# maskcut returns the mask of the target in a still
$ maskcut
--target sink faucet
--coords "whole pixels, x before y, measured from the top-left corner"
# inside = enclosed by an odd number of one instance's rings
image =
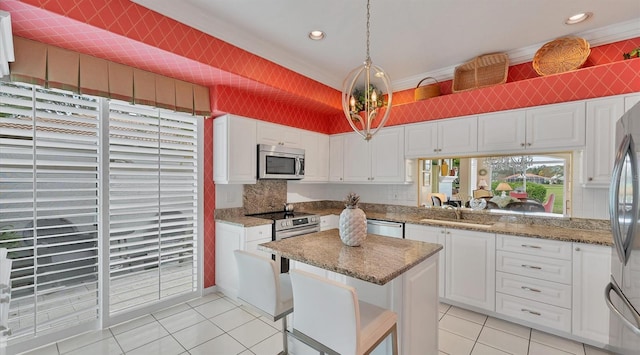
[[[456,220],[460,220],[462,217],[462,211],[457,207],[449,205],[446,205],[442,207],[445,209],[451,209],[453,210],[455,214]]]

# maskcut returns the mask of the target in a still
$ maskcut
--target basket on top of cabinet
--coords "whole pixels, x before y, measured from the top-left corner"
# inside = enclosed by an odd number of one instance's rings
[[[479,56],[470,61],[455,68],[452,89],[453,93],[491,86],[504,83],[506,83],[509,64],[509,60],[506,53],[492,53]]]

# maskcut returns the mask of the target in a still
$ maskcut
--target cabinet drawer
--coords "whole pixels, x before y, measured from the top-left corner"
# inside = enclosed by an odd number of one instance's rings
[[[268,252],[258,249],[258,245],[264,243],[270,242],[271,241],[270,237],[269,239],[256,240],[248,242],[245,243],[245,251],[246,251],[260,255],[264,257],[266,257],[271,258],[272,254]]]
[[[571,286],[563,284],[541,280],[533,278],[505,273],[496,272],[496,291],[514,296],[525,298],[531,300],[566,308],[571,308]]]
[[[570,285],[572,274],[571,261],[540,257],[503,251],[496,252],[496,270],[513,274],[521,275],[554,282],[558,282]]]
[[[272,225],[262,225],[253,227],[245,228],[245,237],[247,242],[252,241],[269,238],[267,239],[271,240],[272,229]]]
[[[567,332],[571,332],[571,310],[525,299],[500,293],[496,293],[496,312],[509,316],[533,323]]]
[[[521,237],[497,234],[497,250],[509,251],[531,255],[550,257],[566,260],[571,260],[572,252],[572,243],[535,238]]]

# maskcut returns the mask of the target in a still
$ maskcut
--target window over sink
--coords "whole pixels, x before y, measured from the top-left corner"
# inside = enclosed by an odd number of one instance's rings
[[[493,212],[539,214],[550,216],[565,216],[572,193],[571,172],[571,152],[523,155],[503,155],[460,158],[418,159],[419,174],[418,181],[418,204],[425,207],[443,204],[466,207],[482,205]],[[468,203],[474,199],[483,199],[486,203]]]

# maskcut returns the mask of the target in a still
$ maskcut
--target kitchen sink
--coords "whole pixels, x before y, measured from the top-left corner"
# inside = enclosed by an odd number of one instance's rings
[[[453,226],[457,226],[474,228],[478,228],[485,229],[493,227],[493,222],[486,222],[472,221],[458,220],[436,219],[422,219],[419,221],[428,223],[441,224]]]

